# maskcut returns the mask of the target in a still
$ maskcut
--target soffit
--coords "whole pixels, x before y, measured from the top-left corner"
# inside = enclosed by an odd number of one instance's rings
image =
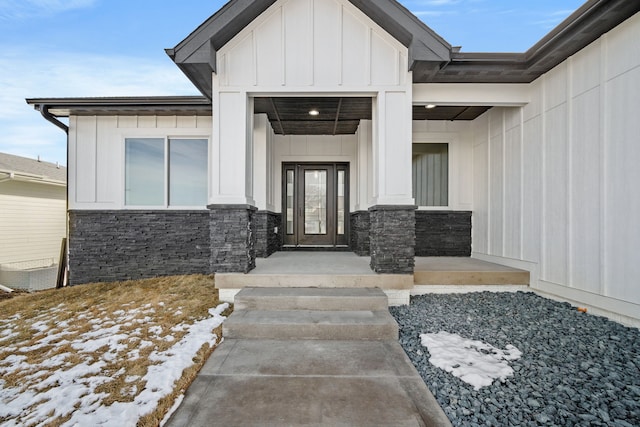
[[[267,115],[275,133],[285,135],[339,135],[354,134],[357,130],[361,120],[372,120],[372,99],[368,97],[255,97],[254,102],[254,113]],[[39,110],[44,106],[54,117],[85,116],[143,116],[147,115],[168,116],[212,116],[211,101],[202,96],[186,97],[107,97],[85,98],[41,98],[27,99],[27,103]],[[422,106],[413,106],[413,120],[473,120],[488,110],[491,106],[438,106],[429,110]],[[316,116],[308,115],[313,108],[320,113]]]
[[[357,130],[361,120],[372,120],[372,99],[368,97],[256,97],[254,101],[254,112],[266,114],[275,133],[281,135],[341,135],[354,134]],[[473,120],[488,110],[491,106],[438,106],[428,109],[423,106],[413,106],[412,112],[413,120]],[[308,115],[310,110],[316,110],[319,114],[315,116]]]

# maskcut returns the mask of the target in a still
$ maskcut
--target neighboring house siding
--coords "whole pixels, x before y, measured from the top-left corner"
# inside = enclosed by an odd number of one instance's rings
[[[121,210],[119,211],[70,211],[70,239],[69,244],[70,284],[74,285],[91,282],[104,282],[172,275],[189,274],[208,274],[210,270],[210,258],[211,254],[209,229],[210,217],[209,211],[174,211],[170,210],[158,211],[133,211]]]
[[[54,186],[36,183],[12,181],[0,182],[0,263],[18,262],[51,258],[57,263],[60,252],[61,239],[66,235],[65,219],[66,215],[66,190],[64,186]]]
[[[533,272],[532,285],[536,289],[634,318],[640,313],[640,264],[637,260],[640,249],[640,200],[637,195],[640,181],[640,146],[637,139],[640,131],[640,47],[640,14],[637,14],[537,80],[532,85],[532,102],[522,108],[494,108],[474,122],[474,212],[473,247],[475,256],[529,269]]]

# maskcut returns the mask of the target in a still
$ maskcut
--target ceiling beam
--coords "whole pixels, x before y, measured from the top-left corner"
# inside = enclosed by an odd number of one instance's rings
[[[468,106],[464,108],[457,114],[452,118],[449,120],[453,121],[455,120],[462,115],[468,111],[470,107]]]
[[[279,124],[282,134],[282,135],[286,135],[278,110],[273,99],[274,98],[269,98],[270,102],[274,112],[276,119]]]
[[[337,130],[338,126],[339,118],[342,104],[343,98],[340,98],[338,103],[335,120],[334,124],[333,135],[336,135]]]

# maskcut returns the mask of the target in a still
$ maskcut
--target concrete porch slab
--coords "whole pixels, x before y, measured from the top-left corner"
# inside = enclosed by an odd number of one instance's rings
[[[220,291],[220,296],[223,301],[233,302],[236,294],[239,290],[248,287],[263,287],[280,288],[299,287],[322,288],[379,288],[386,292],[390,306],[409,304],[409,295],[438,292],[445,293],[487,290],[494,291],[526,290],[530,280],[530,272],[468,257],[415,257],[415,274],[377,274],[369,268],[370,258],[358,256],[349,252],[303,252],[277,252],[268,258],[256,260],[257,267],[248,274],[228,273],[216,273],[216,286]]]
[[[488,262],[473,258],[457,257],[415,257],[415,264],[414,281],[416,285],[515,285],[529,285],[530,275],[528,271]]]
[[[360,257],[350,252],[278,252],[265,259],[260,258],[256,260],[256,268],[247,274],[233,273],[216,273],[216,288],[221,289],[240,289],[246,287],[312,287],[335,288],[373,288],[403,290],[411,289],[413,285],[413,276],[406,274],[377,274],[369,268],[370,257]]]

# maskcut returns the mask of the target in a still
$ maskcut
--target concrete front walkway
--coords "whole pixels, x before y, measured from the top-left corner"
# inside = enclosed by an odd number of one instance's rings
[[[246,288],[236,296],[236,310],[225,323],[225,340],[213,354],[188,390],[182,404],[169,421],[168,426],[452,426],[397,341],[397,325],[386,309],[386,295],[378,289],[328,289]]]
[[[275,340],[226,340],[214,353],[189,389],[185,401],[166,426],[412,426],[446,426],[451,425],[398,343],[392,342],[369,341]]]

